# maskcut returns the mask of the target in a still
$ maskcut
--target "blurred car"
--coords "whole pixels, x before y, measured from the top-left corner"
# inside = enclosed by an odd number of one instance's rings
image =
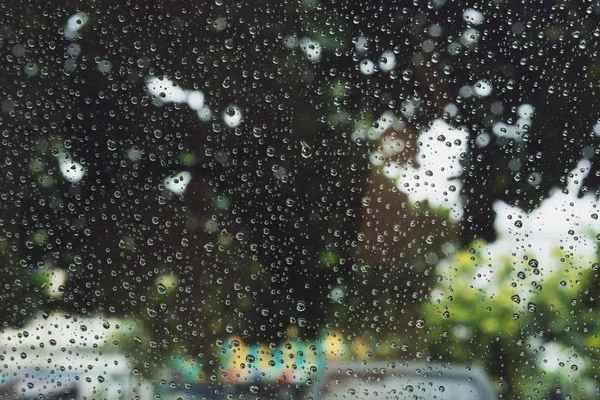
[[[376,362],[372,363],[348,362],[329,364],[325,370],[311,385],[304,398],[321,399],[433,399],[448,400],[493,400],[495,396],[486,374],[481,368],[442,364],[432,364],[405,362]]]

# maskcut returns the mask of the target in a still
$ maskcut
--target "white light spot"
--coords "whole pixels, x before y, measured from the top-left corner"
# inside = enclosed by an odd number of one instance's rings
[[[482,132],[477,137],[475,141],[475,143],[479,148],[485,147],[490,143],[491,139],[490,135],[488,133]]]
[[[68,20],[64,30],[64,36],[69,39],[75,39],[78,37],[77,32],[83,28],[87,23],[89,19],[88,15],[83,12],[78,12],[70,17]]]
[[[376,151],[370,154],[370,161],[372,165],[376,166],[380,166],[384,164],[385,157],[384,156],[381,152]]]
[[[479,41],[480,37],[480,33],[479,31],[475,29],[469,28],[464,31],[460,38],[460,42],[466,47],[470,47],[474,45]]]
[[[295,37],[291,35],[288,35],[284,37],[283,42],[284,47],[288,48],[289,49],[293,49],[297,47],[298,45],[298,39]]]
[[[414,102],[410,100],[408,100],[402,103],[402,114],[407,118],[413,117],[416,111],[416,106]]]
[[[360,122],[356,122],[354,130],[351,135],[351,139],[355,142],[360,139],[365,139],[366,135],[367,129],[364,123]]]
[[[511,172],[516,172],[520,170],[522,165],[521,161],[517,159],[511,159],[513,160],[509,161],[508,166],[509,170],[513,171]]]
[[[217,18],[213,23],[213,29],[218,32],[223,30],[227,28],[227,21],[225,18],[219,17],[221,18]]]
[[[79,44],[75,43],[72,43],[67,46],[67,53],[72,57],[78,57],[81,53],[81,47]]]
[[[196,110],[197,111],[204,107],[204,101],[205,97],[203,92],[196,90],[192,91],[188,91],[187,94],[187,101],[188,105],[192,110]]]
[[[330,293],[331,299],[332,301],[337,303],[338,302],[342,300],[344,296],[344,292],[342,288],[336,287],[337,288],[333,288]]]
[[[437,24],[431,24],[428,28],[428,34],[432,37],[440,37],[443,33],[443,27]]]
[[[518,109],[517,113],[519,117],[524,118],[532,118],[534,113],[534,107],[530,104],[523,104],[518,107]]]
[[[382,140],[382,150],[385,155],[389,157],[395,154],[400,153],[404,150],[405,146],[405,141],[392,137],[388,136]]]
[[[458,115],[459,110],[456,104],[450,103],[444,107],[444,111],[448,113],[451,117],[456,117],[454,116]]]
[[[361,36],[357,38],[355,46],[356,52],[359,54],[363,54],[367,52],[368,48],[368,39],[362,36]]]
[[[499,116],[503,114],[504,108],[501,102],[497,101],[490,105],[490,110],[494,115]]]
[[[421,47],[423,51],[427,53],[431,52],[435,49],[435,45],[434,41],[430,40],[431,39],[427,39],[422,42],[422,46]]]
[[[136,162],[140,160],[142,155],[140,150],[139,149],[131,148],[127,151],[127,156],[131,161]]]
[[[473,96],[474,95],[474,91],[472,86],[468,85],[464,85],[466,86],[462,86],[459,90],[459,95],[463,97],[464,98],[468,98]]]
[[[484,80],[479,80],[474,86],[474,91],[477,96],[483,97],[488,96],[491,94],[492,90],[492,86],[490,81]]]
[[[580,160],[577,166],[568,174],[567,191],[560,189],[553,190],[540,206],[532,211],[526,212],[516,206],[510,205],[500,201],[494,202],[494,209],[497,215],[495,219],[495,229],[498,235],[498,240],[488,246],[490,250],[489,257],[497,259],[507,249],[521,249],[518,254],[514,254],[515,260],[525,254],[538,260],[539,264],[543,266],[542,274],[551,274],[560,268],[560,264],[556,262],[556,257],[553,253],[559,244],[565,248],[577,248],[576,258],[572,262],[582,265],[590,265],[597,259],[595,237],[588,232],[597,232],[597,221],[589,217],[598,211],[594,193],[589,193],[579,198],[577,196],[583,180],[589,174],[591,163],[587,160]],[[533,176],[532,184],[536,184],[537,179],[542,180],[542,176]],[[516,227],[514,222],[518,219],[522,221],[522,227]],[[527,247],[520,246],[523,240],[527,241]],[[572,235],[565,234],[570,230],[574,231]]]
[[[97,70],[102,73],[109,73],[112,69],[112,64],[110,61],[106,60],[101,60],[97,65]]]
[[[401,168],[399,164],[395,162],[388,162],[383,168],[383,174],[388,178],[393,180],[397,179],[400,175],[401,171]]]
[[[392,125],[395,118],[393,113],[391,111],[387,111],[381,115],[375,123],[370,127],[366,133],[366,137],[370,140],[376,140]]]
[[[492,128],[492,132],[499,137],[505,137],[511,139],[520,140],[522,139],[521,132],[516,126],[510,125],[503,122],[496,122]]]
[[[380,57],[379,62],[379,69],[385,72],[388,72],[395,68],[397,64],[396,58],[394,53],[391,51],[384,51]]]
[[[85,172],[82,164],[72,160],[69,156],[61,155],[59,158],[59,162],[60,170],[66,180],[73,183],[77,183],[82,179],[85,174]]]
[[[190,183],[192,175],[187,171],[183,171],[175,175],[165,178],[163,182],[165,188],[170,191],[174,193],[179,195],[184,193],[188,184]]]
[[[403,167],[400,175],[397,179],[396,185],[399,190],[408,195],[412,202],[427,200],[434,206],[441,206],[450,210],[451,217],[455,220],[461,219],[463,211],[460,195],[462,184],[458,178],[462,172],[462,167],[460,163],[461,154],[466,152],[467,148],[468,133],[466,130],[453,128],[439,118],[432,125],[428,130],[423,130],[419,136],[419,168],[408,165]]]
[[[175,102],[181,103],[186,101],[187,97],[186,92],[173,81],[166,78],[160,78],[152,76],[146,77],[146,83],[147,91],[158,101],[162,103]]]
[[[305,37],[300,40],[300,48],[304,53],[306,58],[311,61],[315,62],[319,61],[322,55],[322,46],[317,42],[307,37]]]
[[[242,121],[242,113],[240,108],[235,105],[230,105],[225,108],[222,115],[223,120],[228,127],[234,128],[240,125]]]
[[[483,14],[479,11],[472,8],[468,8],[470,9],[465,10],[463,14],[463,18],[465,21],[474,25],[479,25],[483,23],[485,19]]]
[[[365,75],[370,75],[374,73],[375,71],[375,65],[372,60],[368,59],[363,59],[360,63],[360,72]]]
[[[198,110],[197,114],[199,119],[202,121],[206,122],[210,120],[212,117],[212,112],[208,106],[203,106],[202,108]]]

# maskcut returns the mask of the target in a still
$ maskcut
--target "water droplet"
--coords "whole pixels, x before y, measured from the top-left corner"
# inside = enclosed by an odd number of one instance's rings
[[[160,283],[156,286],[157,291],[159,294],[164,295],[166,293],[167,289],[164,284]]]
[[[107,142],[107,148],[111,151],[115,151],[117,148],[117,144],[114,140],[110,139]]]
[[[421,318],[418,318],[415,323],[415,326],[420,329],[424,328],[425,326],[425,320]]]
[[[304,301],[300,301],[298,302],[296,307],[298,311],[302,312],[306,309],[306,305],[305,305]]]
[[[306,142],[302,141],[300,142],[301,146],[301,153],[302,157],[306,158],[310,158],[312,155],[312,149]]]

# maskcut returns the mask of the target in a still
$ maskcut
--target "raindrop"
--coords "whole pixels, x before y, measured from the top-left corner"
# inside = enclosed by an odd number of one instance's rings
[[[167,289],[164,284],[160,283],[156,286],[156,288],[158,293],[162,295],[164,295],[167,291]]]
[[[302,141],[300,142],[301,146],[301,153],[302,157],[306,158],[310,158],[312,155],[312,149],[306,142]]]
[[[117,145],[115,141],[110,139],[107,142],[107,148],[111,151],[115,151],[117,149]]]
[[[296,306],[296,308],[299,312],[303,312],[306,308],[306,306],[304,302],[303,301],[299,301]]]

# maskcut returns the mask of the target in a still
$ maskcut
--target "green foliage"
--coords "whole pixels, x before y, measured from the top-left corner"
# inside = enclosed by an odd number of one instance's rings
[[[428,321],[431,356],[435,359],[467,364],[483,363],[496,382],[498,390],[510,398],[520,395],[536,397],[558,388],[576,398],[595,395],[595,375],[593,366],[598,360],[597,350],[600,343],[600,321],[594,308],[599,271],[597,265],[575,254],[571,258],[582,262],[554,260],[560,267],[540,266],[533,257],[519,262],[508,254],[491,260],[486,254],[487,245],[480,242],[472,245],[470,250],[462,250],[449,262],[439,267],[437,284],[432,291],[430,301],[423,306],[421,311]]]

